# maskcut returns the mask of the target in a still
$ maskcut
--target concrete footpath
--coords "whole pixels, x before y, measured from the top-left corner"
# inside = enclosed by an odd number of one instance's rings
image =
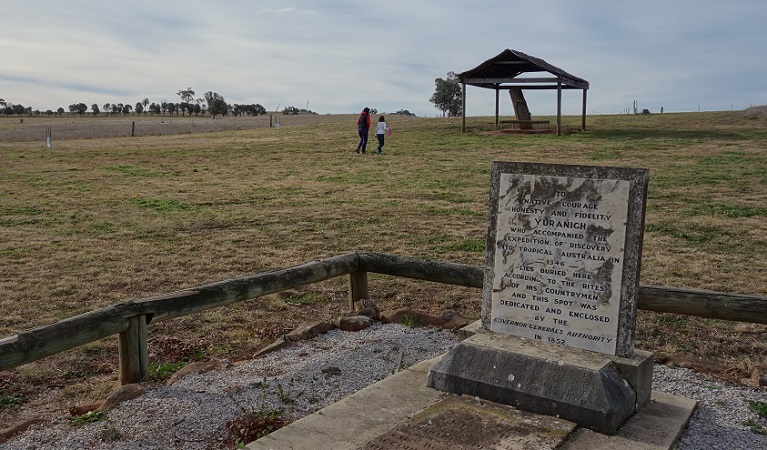
[[[430,367],[439,357],[415,365],[404,370],[247,445],[247,449],[295,450],[388,449],[404,448],[413,450],[484,449],[537,449],[598,450],[604,449],[641,450],[671,449],[680,437],[694,410],[696,401],[653,391],[650,404],[635,415],[614,436],[603,435],[558,418],[527,413],[510,407],[446,393],[425,387]]]

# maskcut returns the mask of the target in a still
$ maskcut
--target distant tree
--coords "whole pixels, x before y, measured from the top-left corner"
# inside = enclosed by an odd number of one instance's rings
[[[429,101],[438,109],[443,112],[443,118],[446,114],[449,116],[456,116],[461,114],[462,108],[462,90],[457,76],[453,71],[447,73],[447,79],[437,78],[435,80],[436,89]]]
[[[150,103],[148,98],[144,98],[141,102],[142,106],[143,104],[143,108],[145,111]]]
[[[409,110],[405,109],[401,109],[396,112],[391,114],[395,115],[412,116],[416,116],[416,114],[414,113],[409,112]]]
[[[162,110],[161,106],[153,102],[149,107],[149,110],[150,114],[155,115],[156,115],[160,114]]]
[[[100,110],[97,104],[96,105],[95,103],[91,105],[91,109],[92,113],[93,116],[97,116],[100,112]]]
[[[63,115],[63,114],[65,111],[63,107],[58,107],[57,110],[57,112],[59,116]]]
[[[165,107],[170,115],[173,115],[176,111],[176,104],[171,102],[169,102],[165,104]]]
[[[5,108],[6,106],[6,101],[4,99],[0,98],[0,107]]]
[[[144,105],[141,103],[143,102],[137,102],[134,110],[137,115],[141,115],[142,114],[144,110]]]
[[[192,110],[195,114],[195,116],[197,116],[201,113],[205,113],[205,102],[204,98],[196,98],[198,99],[194,99],[194,105]]]
[[[50,116],[54,114],[54,112],[50,109],[49,109],[45,111],[45,114],[48,116]]]
[[[27,108],[20,104],[16,104],[14,105],[13,106],[13,111],[17,116],[21,116],[27,113]]]
[[[195,92],[191,87],[187,87],[186,89],[180,90],[177,93],[183,102],[187,103],[187,104],[192,102],[194,98]]]
[[[130,104],[124,104],[122,108],[122,114],[125,115],[129,115],[133,108]]]
[[[112,107],[110,103],[106,103],[103,105],[103,109],[104,113],[111,113],[112,111]]]
[[[205,100],[207,104],[207,110],[213,118],[214,117],[219,114],[226,115],[229,110],[229,106],[226,102],[223,96],[215,92],[209,91],[204,94]]]
[[[293,106],[288,106],[283,109],[282,114],[285,115],[298,115],[299,113],[299,109]]]
[[[84,115],[88,108],[84,103],[81,103],[77,104],[73,104],[69,106],[69,110],[71,114],[76,115],[74,114]]]

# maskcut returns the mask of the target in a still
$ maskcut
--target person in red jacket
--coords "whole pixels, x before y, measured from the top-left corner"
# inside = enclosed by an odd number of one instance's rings
[[[368,140],[368,136],[370,125],[370,119],[369,108],[365,107],[361,113],[358,119],[357,123],[360,140],[356,149],[356,153],[360,153],[365,154]]]

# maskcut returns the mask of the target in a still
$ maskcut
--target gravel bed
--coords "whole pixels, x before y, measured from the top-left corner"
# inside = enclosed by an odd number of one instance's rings
[[[43,426],[36,426],[5,444],[0,444],[0,449],[206,449],[228,448],[226,422],[246,412],[283,410],[286,417],[296,419],[313,412],[390,375],[399,367],[403,368],[446,352],[458,342],[455,333],[433,328],[410,328],[399,325],[377,323],[368,329],[353,333],[335,330],[310,340],[295,343],[283,349],[229,368],[184,377],[172,386],[154,388],[140,398],[125,402],[109,412],[106,421],[76,426],[63,417]],[[750,421],[767,429],[767,419],[761,418],[749,408],[749,401],[767,402],[767,392],[722,382],[689,370],[655,366],[653,389],[698,400],[699,406],[679,444],[681,450],[708,449],[767,449],[767,435],[758,434],[743,423]]]

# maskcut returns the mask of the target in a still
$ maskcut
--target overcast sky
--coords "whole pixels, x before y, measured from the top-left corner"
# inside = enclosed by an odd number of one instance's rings
[[[440,114],[429,101],[435,89],[434,79],[473,68],[507,48],[522,51],[589,81],[587,113],[615,114],[631,108],[633,101],[655,113],[663,106],[665,112],[727,110],[767,104],[767,0],[702,1],[698,0],[645,0],[637,3],[608,0],[495,1],[487,0],[278,1],[116,0],[3,0],[0,9],[0,99],[45,111],[74,104],[135,103],[141,100],[179,102],[178,90],[191,87],[199,98],[208,90],[222,94],[228,103],[261,104],[269,111],[291,105],[321,113],[356,113],[365,105],[385,113],[405,109],[424,117]],[[467,115],[494,115],[494,93],[490,90],[468,87]],[[528,92],[528,104],[534,116],[556,113],[556,91]],[[580,114],[581,91],[565,91],[563,98],[564,114]],[[513,114],[511,103],[504,94],[500,113]]]

